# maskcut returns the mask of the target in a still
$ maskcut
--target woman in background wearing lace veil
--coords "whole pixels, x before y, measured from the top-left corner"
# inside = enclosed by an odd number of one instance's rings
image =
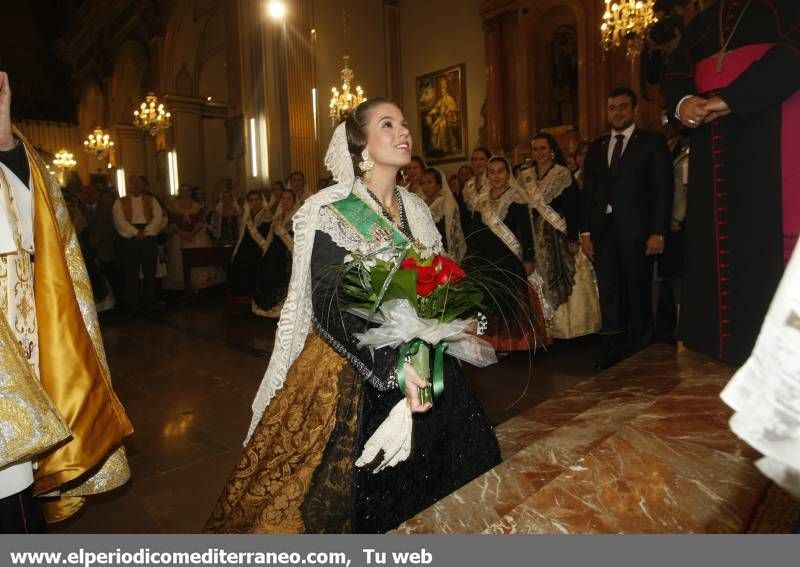
[[[423,159],[423,158],[417,155],[412,155],[408,165],[401,169],[405,175],[406,184],[404,189],[418,196],[422,197],[421,186],[420,187],[422,173],[427,169],[427,165]]]
[[[505,157],[492,155],[487,164],[487,187],[478,194],[474,203],[475,215],[467,238],[468,256],[464,262],[467,271],[476,270],[493,280],[492,291],[497,294],[492,306],[488,309],[489,327],[485,338],[499,352],[531,350],[547,341],[543,312],[543,288],[540,277],[535,280],[536,288],[526,279],[534,273],[535,248],[527,194],[511,174],[511,165]]]
[[[420,180],[421,195],[430,209],[432,218],[441,236],[447,255],[460,263],[466,254],[466,244],[464,234],[462,230],[460,208],[450,189],[449,184],[443,172],[436,168],[428,168],[423,173]]]
[[[405,391],[400,389],[395,371],[399,349],[360,350],[352,333],[366,330],[366,321],[340,310],[342,264],[354,254],[377,253],[379,258],[392,259],[397,250],[388,245],[404,237],[423,258],[441,252],[441,239],[425,202],[394,184],[398,170],[410,162],[412,143],[401,109],[385,99],[371,99],[359,105],[335,131],[324,162],[338,183],[310,197],[294,216],[294,252],[291,279],[268,368],[253,404],[253,417],[242,458],[229,479],[205,528],[210,532],[309,533],[384,532],[396,526],[500,462],[498,444],[491,425],[469,388],[457,360],[445,358],[445,388],[435,407],[419,402],[419,388],[427,385],[408,364],[404,365]]]
[[[566,165],[566,159],[556,140],[550,133],[540,132],[532,139],[531,144],[534,166],[521,172],[518,180],[528,193],[533,224],[536,262],[536,270],[544,280],[544,296],[551,309],[548,321],[548,331],[550,336],[561,339],[569,339],[597,332],[600,328],[600,314],[599,299],[594,271],[588,258],[581,252],[579,244],[579,211],[577,182]]]

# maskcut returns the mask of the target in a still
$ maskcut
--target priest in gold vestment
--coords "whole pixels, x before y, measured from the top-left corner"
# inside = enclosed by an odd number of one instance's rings
[[[0,70],[0,502],[0,532],[44,532],[46,523],[64,520],[80,509],[86,496],[120,487],[131,476],[121,441],[133,429],[112,388],[86,269],[60,188],[48,174],[35,150],[10,123],[11,91],[8,76]]]

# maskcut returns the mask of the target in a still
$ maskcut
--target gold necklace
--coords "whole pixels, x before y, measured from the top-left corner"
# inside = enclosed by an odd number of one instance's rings
[[[727,39],[723,42],[724,33],[723,18],[725,10],[724,2],[720,4],[719,19],[720,51],[719,51],[716,69],[716,73],[722,73],[724,60],[727,54],[727,49],[740,23],[752,0],[748,0],[738,17]]]

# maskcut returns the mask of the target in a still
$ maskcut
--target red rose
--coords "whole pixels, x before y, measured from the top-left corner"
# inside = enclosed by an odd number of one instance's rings
[[[403,260],[401,264],[401,268],[407,270],[412,269],[416,269],[417,265],[416,260],[412,257]]]
[[[417,274],[417,287],[416,285],[417,294],[423,297],[429,296],[437,286],[437,274],[435,268],[432,266],[416,266]]]
[[[455,285],[459,281],[463,279],[466,275],[463,269],[447,257],[439,255],[433,258],[433,266],[437,271],[437,276],[436,280],[439,285],[445,285],[449,282],[451,285]]]

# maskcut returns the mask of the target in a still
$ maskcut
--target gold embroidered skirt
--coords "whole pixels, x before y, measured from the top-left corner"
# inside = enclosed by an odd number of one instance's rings
[[[301,509],[309,494],[314,473],[321,463],[323,454],[337,422],[337,407],[340,396],[358,395],[349,386],[360,384],[347,362],[322,340],[315,332],[308,337],[304,350],[289,370],[284,384],[269,405],[217,503],[205,528],[205,532],[224,533],[303,533],[307,530]],[[349,411],[349,418],[340,422],[341,427],[354,430],[358,411]],[[332,465],[352,470],[352,451],[343,451],[348,454],[345,462]],[[356,403],[341,406],[358,407]]]

